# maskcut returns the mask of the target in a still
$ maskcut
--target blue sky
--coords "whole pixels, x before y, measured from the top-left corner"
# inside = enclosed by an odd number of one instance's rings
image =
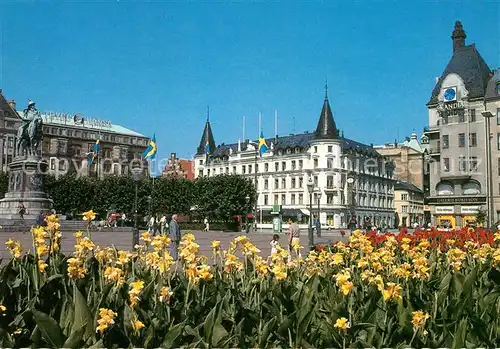
[[[265,3],[259,2],[188,2],[88,2],[4,2],[0,4],[1,44],[0,85],[7,99],[15,99],[23,107],[28,98],[35,100],[39,109],[82,114],[111,120],[149,136],[156,132],[160,158],[175,152],[182,157],[190,157],[196,151],[206,117],[206,106],[210,106],[211,121],[216,143],[237,142],[242,136],[242,115],[246,116],[247,137],[258,137],[258,112],[262,113],[264,135],[270,137],[274,132],[274,109],[278,110],[280,135],[312,131],[316,126],[324,97],[324,80],[328,79],[329,97],[337,125],[347,137],[366,143],[382,144],[409,135],[414,130],[420,133],[427,120],[426,105],[437,77],[441,74],[452,54],[451,34],[455,20],[461,19],[468,36],[467,43],[475,42],[480,52],[492,69],[500,66],[500,6],[498,2],[464,2],[458,1],[420,2],[282,2]]]

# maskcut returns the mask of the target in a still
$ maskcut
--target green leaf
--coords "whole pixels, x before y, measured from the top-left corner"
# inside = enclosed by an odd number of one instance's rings
[[[74,317],[72,329],[72,332],[79,329],[84,328],[83,339],[85,343],[93,334],[94,332],[94,323],[93,318],[89,309],[85,298],[75,286],[74,303]]]
[[[61,330],[57,323],[53,318],[42,312],[36,310],[32,310],[33,315],[36,323],[40,330],[43,339],[53,348],[61,348],[64,342],[64,338]]]
[[[464,295],[470,296],[472,293],[473,287],[477,277],[477,269],[478,268],[474,267],[465,280],[464,284],[463,285],[463,289],[462,291]]]
[[[72,330],[69,337],[68,338],[65,342],[62,347],[65,348],[78,348],[82,347],[81,343],[86,329],[86,325],[85,323],[82,327],[77,330]]]
[[[463,275],[459,273],[454,273],[452,279],[452,285],[457,295],[460,295],[462,293],[464,281],[464,277]]]
[[[265,347],[270,334],[272,333],[276,324],[276,317],[273,317],[272,319],[267,322],[266,323],[264,326],[262,330],[261,339],[259,345],[260,348],[264,348]]]
[[[216,317],[216,313],[218,308],[218,304],[216,306],[212,308],[205,319],[203,328],[204,330],[204,338],[207,343],[211,343],[211,340],[215,323]]]
[[[221,323],[218,322],[214,324],[212,335],[212,344],[214,347],[218,347],[221,340],[225,338],[229,333],[227,331],[223,326]]]
[[[38,325],[36,325],[30,337],[30,340],[34,343],[38,345],[39,344],[40,344],[42,338],[41,337],[41,333]]]
[[[93,345],[88,348],[90,349],[100,349],[104,348],[104,344],[102,339],[101,339]]]
[[[169,348],[177,347],[175,345],[175,343],[176,339],[182,334],[184,326],[184,322],[178,324],[177,325],[171,326],[166,335],[163,342],[162,347]]]
[[[454,335],[453,342],[451,347],[454,349],[458,348],[462,348],[464,346],[467,333],[467,318],[463,318],[460,322],[456,331]]]
[[[146,348],[147,348],[150,342],[154,339],[154,335],[155,331],[154,330],[154,326],[152,325],[151,324],[148,328],[148,330],[145,338],[143,347]]]

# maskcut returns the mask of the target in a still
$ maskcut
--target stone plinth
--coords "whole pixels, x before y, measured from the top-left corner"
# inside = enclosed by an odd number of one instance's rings
[[[5,220],[20,219],[18,206],[22,202],[26,209],[24,217],[27,220],[35,220],[41,212],[51,210],[53,202],[48,197],[44,190],[42,173],[46,173],[48,164],[39,157],[29,156],[15,158],[13,162],[8,165],[9,169],[9,183],[8,190],[4,198],[0,200],[0,220],[5,221]]]

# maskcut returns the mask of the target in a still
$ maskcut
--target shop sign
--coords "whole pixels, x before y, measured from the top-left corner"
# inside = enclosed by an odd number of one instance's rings
[[[464,214],[477,214],[479,212],[480,206],[461,206],[461,213]]]
[[[425,205],[424,207],[424,211],[430,211],[430,206],[429,205]]]
[[[454,206],[436,206],[435,211],[436,214],[453,214],[454,212]]]
[[[445,197],[441,198],[439,197],[429,198],[429,203],[432,204],[459,204],[470,203],[474,204],[475,203],[479,204],[487,202],[485,197],[480,197],[474,196],[476,197]]]

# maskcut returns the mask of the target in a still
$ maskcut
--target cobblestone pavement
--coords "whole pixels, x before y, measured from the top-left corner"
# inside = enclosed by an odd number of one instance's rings
[[[106,230],[98,232],[96,231],[92,232],[92,239],[96,245],[103,246],[114,246],[118,249],[128,250],[132,250],[132,229],[117,229],[115,230]],[[200,247],[200,253],[208,257],[212,256],[211,241],[216,240],[221,241],[222,248],[227,249],[231,240],[243,233],[219,232],[212,231],[208,232],[195,231],[193,232]],[[9,259],[9,253],[5,247],[5,242],[9,239],[18,240],[21,244],[24,252],[32,248],[31,234],[27,232],[22,233],[4,232],[0,231],[0,259]],[[268,231],[260,232],[259,231],[249,233],[249,238],[261,251],[261,256],[269,256],[271,248],[270,243],[273,234]],[[74,250],[75,240],[73,235],[73,231],[63,231],[62,249],[63,253],[70,253]],[[314,234],[314,243],[327,243],[342,240],[347,240],[347,236],[343,238],[339,233],[325,232],[320,239]],[[308,244],[307,231],[303,230],[300,237],[301,244],[306,249]],[[280,237],[281,245],[286,247],[286,235],[281,232]]]

